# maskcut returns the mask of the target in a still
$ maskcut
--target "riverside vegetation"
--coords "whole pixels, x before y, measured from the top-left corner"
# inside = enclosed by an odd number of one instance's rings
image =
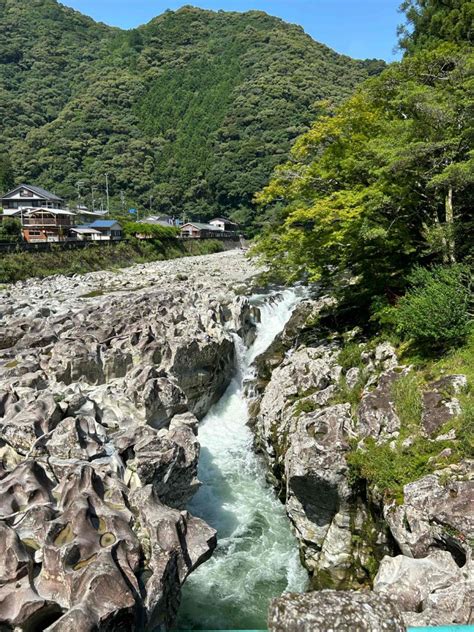
[[[25,252],[21,251],[8,254],[2,254],[0,261],[0,283],[6,284],[27,279],[32,276],[41,278],[58,274],[65,275],[79,274],[93,271],[117,269],[127,267],[134,263],[143,263],[183,257],[209,254],[221,252],[224,248],[222,242],[218,240],[191,240],[187,242],[182,242],[175,239],[160,240],[156,238],[144,240],[129,238],[116,245],[98,246],[92,244],[80,250],[67,250],[52,247],[51,252]]]

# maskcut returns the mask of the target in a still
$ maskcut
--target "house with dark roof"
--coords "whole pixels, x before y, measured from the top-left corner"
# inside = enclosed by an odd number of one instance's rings
[[[86,225],[80,226],[77,228],[84,228],[91,229],[100,233],[100,238],[95,237],[94,240],[109,241],[114,241],[121,240],[123,236],[123,232],[120,223],[115,220],[104,220],[100,219]]]
[[[58,196],[39,187],[32,185],[22,184],[10,191],[0,198],[0,207],[3,208],[5,216],[12,215],[16,211],[21,209],[32,208],[61,209],[64,205],[64,200]]]
[[[213,226],[217,228],[222,231],[233,232],[238,232],[239,225],[225,218],[215,218],[208,223]]]
[[[187,239],[192,238],[201,239],[206,238],[221,237],[221,230],[213,225],[204,223],[196,222],[188,222],[181,227],[181,237]]]

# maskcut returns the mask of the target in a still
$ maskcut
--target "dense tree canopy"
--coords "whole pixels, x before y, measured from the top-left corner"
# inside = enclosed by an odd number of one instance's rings
[[[15,182],[13,167],[10,159],[8,154],[4,153],[3,155],[0,155],[0,192],[6,192],[14,186],[14,180]]]
[[[309,128],[318,100],[327,99],[337,104],[350,95],[356,85],[382,69],[384,62],[351,60],[315,42],[299,28],[260,12],[238,13],[212,12],[186,7],[176,12],[169,11],[139,29],[123,31],[99,24],[51,0],[0,0],[0,22],[3,37],[0,42],[0,152],[8,149],[17,177],[50,188],[74,200],[78,181],[82,199],[91,204],[91,187],[97,204],[104,198],[104,180],[108,173],[114,207],[145,205],[153,210],[205,219],[213,214],[234,212],[240,221],[249,221],[254,213],[253,194],[265,184],[274,167],[284,161],[295,138]]]
[[[474,38],[474,2],[470,0],[404,0],[401,6],[407,17],[407,25],[400,27],[401,46],[410,53],[419,49],[437,46],[441,40],[459,44],[471,43]]]
[[[314,279],[324,276],[339,277],[350,272],[354,281],[350,288],[352,307],[368,304],[378,296],[395,297],[404,285],[407,271],[416,263],[439,261],[449,263],[469,259],[473,252],[474,164],[472,147],[473,135],[473,54],[468,42],[449,41],[441,28],[441,38],[427,37],[428,46],[419,45],[398,64],[394,64],[377,77],[368,81],[341,107],[328,111],[295,143],[289,162],[277,168],[271,183],[258,195],[258,201],[276,216],[276,220],[259,243],[255,251],[282,276],[291,280],[306,275]],[[427,29],[430,33],[428,14],[439,2],[424,2],[427,12],[409,16],[415,27],[411,42],[422,42]],[[434,13],[432,20],[436,23],[440,14]],[[446,23],[453,24],[448,11]]]

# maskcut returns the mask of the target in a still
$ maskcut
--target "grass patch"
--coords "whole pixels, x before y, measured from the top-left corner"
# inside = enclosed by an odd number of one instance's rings
[[[350,480],[353,485],[362,480],[366,481],[370,487],[375,488],[387,499],[403,503],[403,486],[420,478],[443,466],[458,460],[458,456],[454,451],[450,458],[441,460],[436,459],[429,463],[430,459],[439,455],[442,450],[447,447],[452,447],[452,442],[431,442],[418,435],[410,446],[403,446],[401,440],[397,441],[393,448],[391,443],[378,444],[372,437],[366,440],[363,449],[357,449],[348,454],[347,460],[350,470]]]
[[[344,345],[338,357],[338,363],[344,371],[346,371],[354,367],[363,368],[364,364],[362,360],[361,355],[363,348],[359,346],[359,344],[355,342],[351,342]]]
[[[106,294],[106,291],[102,289],[97,289],[82,295],[81,294],[80,298],[92,298],[102,296]]]
[[[309,399],[302,399],[297,402],[295,408],[295,416],[299,416],[302,414],[314,412],[317,408],[317,404],[313,400]]]
[[[330,405],[335,405],[349,403],[354,416],[357,412],[357,408],[360,403],[365,386],[367,382],[367,372],[362,369],[356,384],[352,387],[348,385],[346,377],[342,376],[339,381],[337,387],[337,391],[330,401]]]
[[[413,372],[411,372],[406,375],[401,377],[395,381],[392,387],[392,393],[396,411],[401,423],[401,432],[403,438],[420,430],[423,408],[422,402],[421,381],[421,376]]]

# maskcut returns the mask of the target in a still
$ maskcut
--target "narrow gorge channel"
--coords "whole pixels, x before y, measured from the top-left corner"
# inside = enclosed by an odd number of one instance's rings
[[[236,336],[237,358],[235,375],[225,394],[206,416],[199,428],[201,451],[199,477],[203,484],[189,505],[190,513],[203,519],[218,531],[218,546],[212,558],[191,575],[184,587],[177,629],[265,629],[269,600],[287,591],[301,592],[305,589],[308,575],[300,564],[297,543],[291,532],[284,508],[266,481],[264,465],[253,450],[253,435],[247,424],[249,418],[247,402],[244,393],[245,382],[253,377],[252,363],[271,343],[284,327],[300,298],[297,290],[289,290],[269,297],[260,305],[261,321],[258,327],[256,340],[248,350]]]

